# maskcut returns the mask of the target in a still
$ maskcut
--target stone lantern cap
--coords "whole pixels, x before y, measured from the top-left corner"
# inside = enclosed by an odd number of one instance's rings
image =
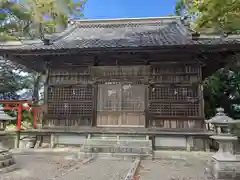
[[[2,107],[0,107],[0,121],[7,121],[16,120],[16,118],[14,117],[12,117],[8,115],[4,112]]]
[[[217,124],[222,125],[233,124],[240,123],[240,120],[235,120],[228,116],[224,113],[224,109],[222,108],[217,108],[216,111],[217,111],[216,115],[212,118],[208,120],[206,120],[206,123]]]

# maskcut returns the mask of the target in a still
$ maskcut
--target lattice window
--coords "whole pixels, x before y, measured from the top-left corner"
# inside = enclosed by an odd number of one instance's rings
[[[53,84],[87,84],[89,81],[89,75],[88,68],[86,67],[84,67],[80,69],[79,68],[75,70],[68,70],[70,69],[65,70],[51,71],[49,73],[49,78],[48,82],[50,85]]]
[[[56,101],[73,101],[71,100],[78,101],[92,101],[93,97],[93,90],[92,86],[75,86],[71,87],[49,87],[48,92],[48,100],[51,101],[51,100]]]
[[[166,74],[173,74],[190,73],[198,73],[199,71],[199,67],[195,65],[191,64],[183,65],[185,64],[181,64],[177,63],[179,64],[162,64],[159,66],[160,65],[154,66],[152,68],[152,73],[153,75]]]
[[[150,126],[153,127],[163,128],[170,129],[170,128],[173,129],[189,129],[202,128],[203,124],[203,121],[199,120],[167,120],[155,119],[150,122]]]
[[[71,102],[69,103],[48,103],[48,114],[50,115],[54,115],[59,116],[57,115],[64,116],[69,116],[73,115],[84,116],[92,116],[93,107],[92,102],[80,102],[74,103],[76,102]]]
[[[75,127],[82,126],[87,125],[87,126],[91,125],[92,118],[91,120],[91,118],[86,116],[85,118],[84,116],[78,117],[56,117],[48,116],[48,118],[43,122],[43,126],[46,127],[52,127],[50,126],[59,127],[57,126],[62,127],[66,127],[64,128],[72,127],[70,128]]]
[[[199,77],[196,75],[157,75],[153,77],[153,78],[155,82],[168,83],[177,83],[181,84],[186,83],[186,84],[189,83],[195,83],[199,81]]]
[[[78,86],[64,87],[49,87],[48,92],[48,118],[46,122],[46,125],[50,126],[52,124],[56,126],[67,126],[88,125],[92,122],[93,114],[93,88],[91,85],[85,86],[87,85],[80,85],[82,86],[76,85]]]
[[[199,104],[197,103],[160,103],[150,103],[150,105],[149,109],[150,113],[154,114],[158,116],[169,116],[167,117],[176,116],[180,116],[184,117],[193,116],[195,117],[200,115],[199,108]]]
[[[155,82],[168,83],[194,83],[200,80],[199,73],[199,67],[191,65],[187,65],[175,64],[170,65],[168,64],[169,65],[156,66],[152,67],[152,73],[153,79]]]
[[[193,102],[197,101],[198,97],[198,87],[176,87],[166,86],[164,87],[151,87],[149,91],[149,100],[183,100],[191,102]]]

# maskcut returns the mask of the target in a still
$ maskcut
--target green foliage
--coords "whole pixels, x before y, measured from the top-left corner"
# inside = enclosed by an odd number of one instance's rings
[[[84,5],[86,3],[85,0],[81,0],[76,2],[73,0],[22,0],[17,3],[7,0],[1,0],[0,5],[0,21],[1,25],[0,30],[0,40],[10,40],[22,38],[28,38],[32,39],[39,38],[44,38],[44,34],[49,34],[61,31],[67,26],[69,17],[73,15],[77,16],[81,16]]]
[[[81,1],[75,2],[72,0],[59,0],[61,1],[53,0],[26,0],[21,3],[29,8],[31,11],[29,12],[33,26],[35,26],[41,36],[44,34],[47,34],[57,32],[59,27],[63,27],[64,28],[66,27],[68,22],[68,18],[72,15],[82,15],[82,10],[83,6],[85,3],[85,1]]]
[[[182,12],[186,9],[185,5],[184,0],[178,0],[175,6],[175,14],[179,16],[184,16],[184,12]]]
[[[29,111],[25,110],[23,111],[22,112],[22,121],[24,122],[28,122],[33,127],[34,122],[33,113]],[[11,121],[12,126],[13,125],[17,125],[17,112],[16,110],[12,111],[8,110],[4,110],[6,111],[4,112],[13,117],[16,117],[16,120],[15,121]]]
[[[205,0],[200,3],[195,3],[195,8],[200,14],[199,18],[197,18],[196,23],[196,27],[200,30],[202,29],[214,27],[216,29],[222,30],[226,32],[238,32],[240,29],[240,1],[238,0]]]
[[[25,88],[30,88],[30,84],[28,83],[30,79],[30,77],[28,76],[24,76],[20,75],[19,71],[16,70],[20,67],[14,65],[14,64],[9,61],[8,61],[1,59],[0,60],[0,94],[10,93],[14,93],[19,90],[21,90]]]
[[[22,36],[22,30],[24,29],[26,21],[28,21],[30,17],[28,13],[24,13],[27,12],[27,9],[23,7],[18,4],[8,0],[3,0],[1,1],[0,2],[0,10],[1,8],[0,15],[0,24],[1,22],[0,31],[0,39],[1,41],[6,40],[14,40],[18,39],[21,34]]]
[[[204,91],[205,107],[205,111],[207,118],[209,118],[215,115],[215,108],[222,106],[225,110],[231,117],[238,118],[239,114],[239,113],[235,107],[234,109],[234,104],[239,105],[240,105],[240,73],[237,69],[236,71],[220,70],[213,75],[204,80]]]
[[[18,40],[18,38],[16,36],[9,34],[6,32],[0,32],[0,41],[11,41]]]
[[[179,0],[176,5],[175,10],[176,14],[179,15],[183,15],[184,12],[188,12],[186,13],[193,21],[194,19],[194,28],[198,31],[205,31],[217,33],[222,31],[230,33],[239,33],[240,31],[240,1],[238,0]]]

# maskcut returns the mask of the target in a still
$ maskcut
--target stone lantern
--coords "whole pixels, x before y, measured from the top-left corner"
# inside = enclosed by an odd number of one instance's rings
[[[7,135],[4,133],[5,134],[0,134],[0,174],[3,173],[11,171],[15,169],[16,167],[15,159],[9,151],[3,147],[2,141],[6,139]],[[4,113],[3,109],[1,107],[0,110],[0,131],[4,131],[8,122],[12,120],[15,120],[16,118],[10,116]]]
[[[212,161],[210,167],[210,172],[212,176],[216,179],[229,179],[227,180],[236,179],[240,180],[240,158],[238,158],[238,156],[234,154],[234,144],[238,139],[238,137],[232,134],[232,130],[233,130],[235,124],[240,123],[240,120],[234,120],[226,115],[223,108],[218,108],[215,116],[209,120],[206,121],[206,123],[210,123],[215,126],[216,131],[216,135],[209,137],[217,141],[219,145],[219,150],[212,157]]]
[[[10,122],[8,121],[15,120],[17,119],[14,117],[12,117],[6,114],[3,110],[3,108],[0,108],[0,131],[4,131],[6,127],[6,125]]]

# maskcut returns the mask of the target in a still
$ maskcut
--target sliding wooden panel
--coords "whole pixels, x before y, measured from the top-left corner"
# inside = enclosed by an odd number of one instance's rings
[[[111,85],[109,84],[101,84],[98,88],[98,94],[97,125],[100,126],[126,126],[126,127],[130,126],[143,127],[145,124],[145,117],[144,113],[145,107],[145,93],[146,87],[142,85],[120,84]]]

